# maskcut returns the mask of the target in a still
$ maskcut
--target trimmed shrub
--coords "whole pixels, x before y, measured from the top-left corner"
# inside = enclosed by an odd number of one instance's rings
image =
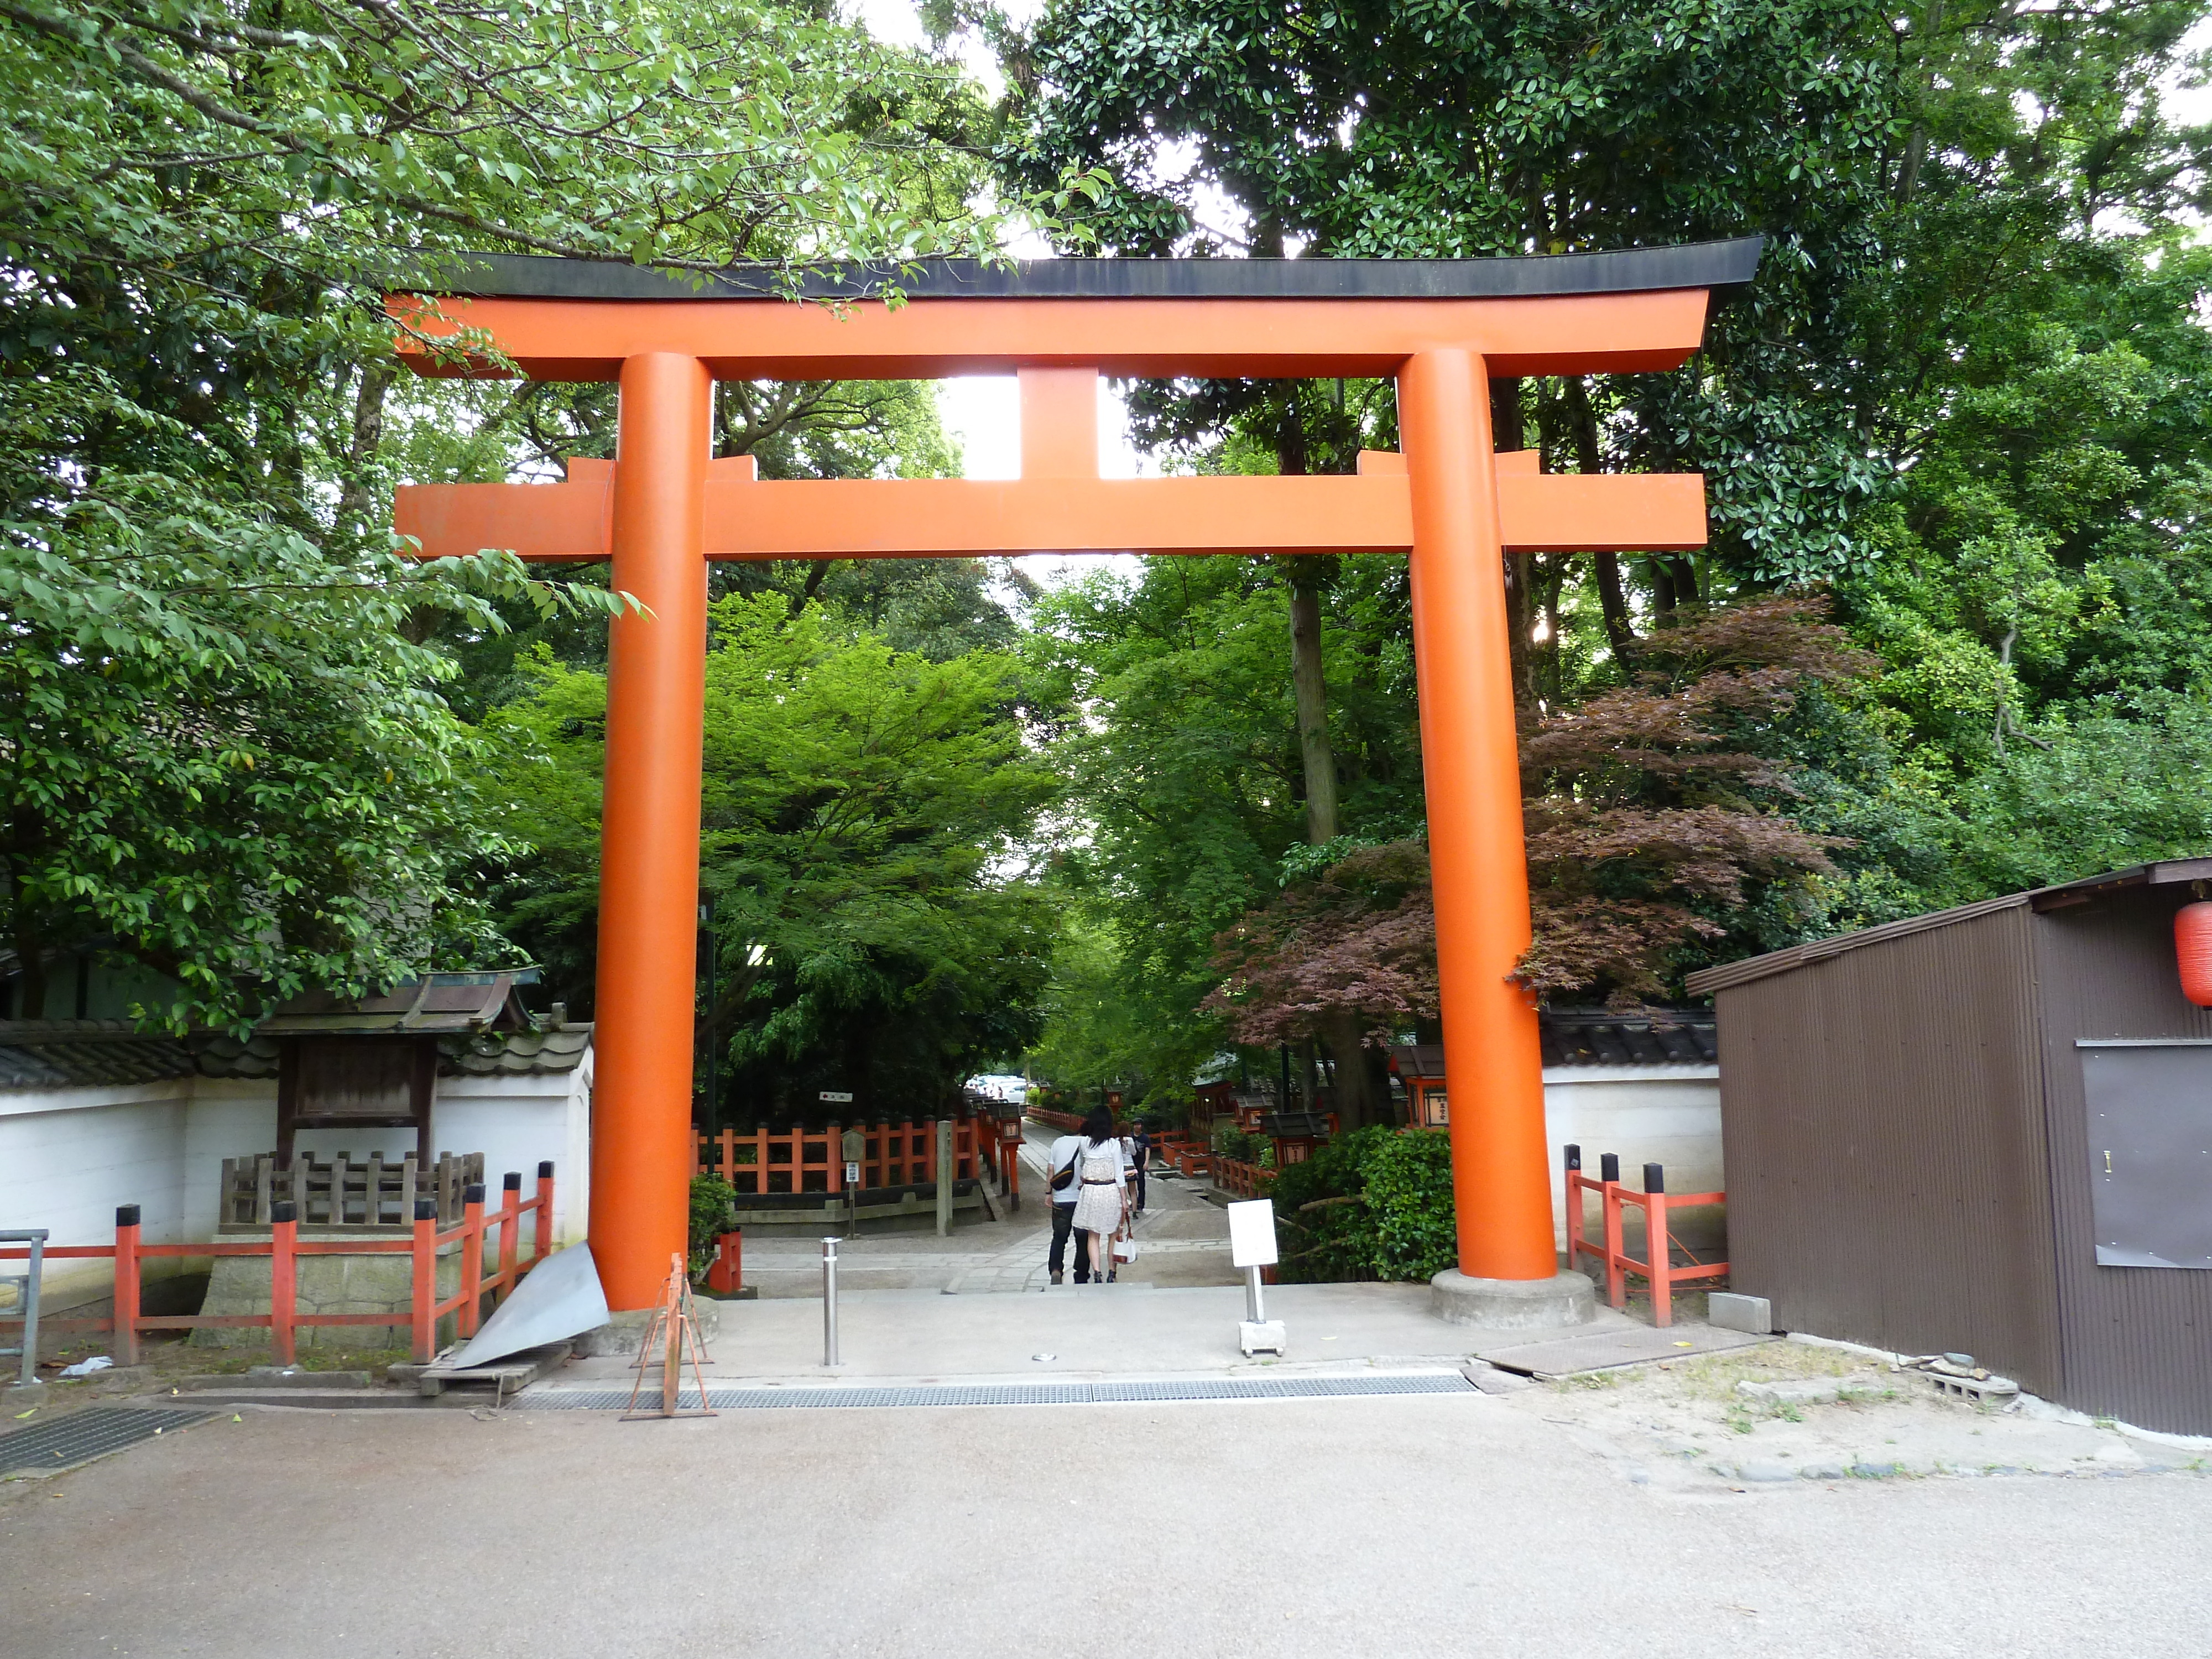
[[[1424,1281],[1455,1263],[1455,1232],[1448,1136],[1442,1131],[1405,1131],[1373,1126],[1341,1135],[1318,1150],[1311,1159],[1281,1170],[1272,1190],[1285,1247],[1278,1277],[1291,1282],[1358,1280]]]

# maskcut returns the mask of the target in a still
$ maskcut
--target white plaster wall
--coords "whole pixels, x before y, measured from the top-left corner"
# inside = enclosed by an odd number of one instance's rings
[[[203,1078],[93,1088],[0,1090],[0,1229],[46,1229],[56,1246],[112,1243],[116,1207],[137,1202],[149,1243],[201,1242],[213,1237],[222,1161],[272,1151],[276,1140],[276,1089],[273,1082]],[[489,1200],[496,1206],[501,1176],[510,1169],[523,1174],[525,1196],[535,1192],[537,1164],[548,1158],[556,1163],[556,1238],[562,1246],[583,1239],[588,1212],[592,1055],[567,1074],[440,1079],[436,1107],[439,1150],[484,1152]],[[379,1151],[395,1159],[414,1149],[411,1130],[302,1131],[300,1147],[319,1157],[343,1149],[363,1158]],[[46,1274],[43,1293],[56,1309],[108,1294],[112,1268],[104,1261],[53,1263]]]
[[[143,1235],[151,1242],[177,1242],[185,1236],[182,1181],[185,1127],[194,1079],[112,1087],[28,1091],[0,1089],[0,1229],[46,1229],[50,1245],[105,1244],[113,1241],[116,1207],[134,1201],[141,1206]],[[42,1294],[58,1309],[108,1294],[113,1273],[107,1261],[53,1262],[45,1275]]]
[[[1547,1132],[1555,1194],[1564,1191],[1564,1148],[1570,1144],[1581,1146],[1585,1172],[1595,1178],[1603,1152],[1620,1154],[1624,1184],[1641,1189],[1644,1163],[1662,1163],[1669,1193],[1725,1191],[1717,1066],[1686,1065],[1630,1067],[1552,1067],[1544,1071]],[[1681,1236],[1692,1245],[1717,1240],[1712,1212],[1692,1212]],[[1556,1216],[1559,1248],[1565,1249],[1566,1216]],[[1596,1205],[1589,1204],[1592,1233],[1596,1231]]]
[[[214,1237],[222,1165],[224,1159],[250,1157],[273,1151],[276,1140],[276,1085],[273,1079],[199,1079],[197,1082],[187,1119],[181,1177],[186,1237],[197,1243]]]
[[[534,1077],[468,1077],[440,1079],[435,1111],[440,1150],[484,1152],[488,1205],[498,1206],[502,1177],[509,1171],[520,1173],[525,1199],[535,1193],[538,1162],[550,1158],[556,1165],[555,1236],[562,1247],[583,1239],[588,1211],[589,1055],[574,1072]]]

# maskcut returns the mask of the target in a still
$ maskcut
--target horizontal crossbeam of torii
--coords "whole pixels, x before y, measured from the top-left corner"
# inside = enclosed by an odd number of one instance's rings
[[[395,523],[427,558],[504,547],[533,561],[612,560],[612,583],[647,608],[611,623],[589,1238],[613,1308],[647,1308],[686,1236],[707,561],[713,559],[933,556],[1027,552],[1407,553],[1436,908],[1461,1274],[1505,1295],[1540,1289],[1557,1272],[1535,1007],[1511,975],[1530,933],[1501,553],[1509,550],[1672,550],[1705,543],[1704,481],[1697,476],[1539,475],[1533,453],[1494,454],[1487,381],[1497,375],[1660,371],[1683,365],[1701,343],[1711,294],[1749,282],[1760,253],[1759,239],[1607,254],[1453,261],[927,261],[894,271],[728,272],[703,281],[619,265],[487,255],[427,293],[392,295],[404,351],[419,372],[620,384],[617,459],[572,461],[565,483],[402,487]],[[714,380],[902,379],[994,373],[1020,377],[1023,471],[1018,480],[758,481],[750,459],[710,456]],[[1356,477],[1099,478],[1096,392],[1098,376],[1396,377],[1402,453],[1364,454]]]

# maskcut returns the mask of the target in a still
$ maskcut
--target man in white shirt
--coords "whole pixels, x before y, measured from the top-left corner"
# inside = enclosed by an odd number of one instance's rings
[[[1072,1172],[1063,1186],[1050,1188],[1053,1219],[1048,1264],[1051,1285],[1063,1284],[1064,1264],[1076,1203],[1081,1191],[1080,1181]],[[1081,1135],[1069,1133],[1053,1140],[1048,1154],[1048,1185],[1064,1172],[1070,1171],[1085,1143]],[[1075,1280],[1079,1285],[1088,1282],[1089,1265],[1085,1238],[1076,1239]]]

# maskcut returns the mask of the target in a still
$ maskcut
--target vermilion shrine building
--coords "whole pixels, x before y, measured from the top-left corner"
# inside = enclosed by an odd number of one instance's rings
[[[392,312],[422,337],[492,349],[464,360],[405,343],[420,370],[620,384],[617,459],[573,461],[564,484],[417,486],[400,489],[396,523],[430,557],[506,547],[531,561],[613,561],[613,583],[646,607],[611,623],[589,1238],[612,1308],[649,1306],[686,1240],[707,561],[1075,552],[1408,554],[1451,1110],[1462,1293],[1546,1296],[1557,1273],[1536,1010],[1511,974],[1530,934],[1501,554],[1509,551],[1681,550],[1705,542],[1703,480],[1693,476],[1540,475],[1533,453],[1494,453],[1490,377],[1674,370],[1699,348],[1712,293],[1748,282],[1760,252],[1756,240],[1613,253],[1462,261],[1050,260],[1000,267],[933,260],[895,275],[903,304],[882,304],[883,274],[809,272],[790,300],[773,274],[732,271],[704,284],[633,267],[521,257],[485,257],[439,296],[395,295]],[[1011,372],[1020,377],[1023,461],[1019,480],[759,481],[750,459],[710,455],[714,380],[912,379]],[[1096,390],[1097,376],[1395,377],[1403,453],[1369,453],[1357,477],[1100,478]]]

